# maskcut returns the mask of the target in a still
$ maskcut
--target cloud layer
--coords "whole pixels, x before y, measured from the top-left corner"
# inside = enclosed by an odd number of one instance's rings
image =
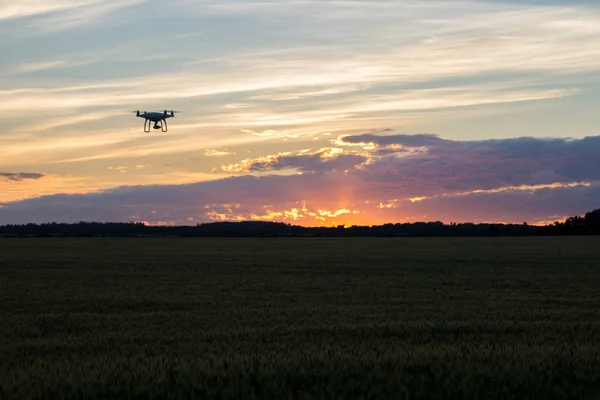
[[[0,176],[0,222],[62,218],[188,223],[214,219],[265,218],[310,223],[401,221],[407,219],[544,219],[586,211],[598,181],[597,140],[600,63],[600,8],[592,1],[519,1],[472,0],[392,1],[383,0],[323,1],[172,0],[167,7],[161,0],[0,0],[0,54],[0,102],[3,108],[3,128],[0,132],[0,170],[7,171],[44,171],[44,180],[13,172]],[[142,122],[131,110],[184,110],[169,122],[169,132],[143,133]],[[442,136],[424,134],[400,135],[393,132],[439,132]],[[567,193],[577,193],[568,204]]]
[[[428,196],[449,193],[477,190],[490,190],[505,187],[547,185],[559,182],[576,182],[600,180],[600,136],[578,139],[538,138],[527,137],[498,140],[494,139],[471,141],[458,141],[446,140],[434,135],[404,135],[376,136],[367,134],[339,139],[340,144],[361,144],[368,148],[373,147],[391,155],[377,159],[359,172],[362,179],[384,185],[402,183],[402,192],[409,196]]]
[[[3,204],[0,210],[0,223],[39,221],[72,221],[87,220],[110,221],[143,221],[154,224],[192,224],[217,220],[272,220],[309,225],[346,223],[351,224],[365,224],[422,220],[508,222],[531,222],[547,221],[585,212],[600,207],[600,136],[577,139],[544,139],[527,137],[501,140],[457,141],[445,139],[435,135],[363,134],[338,138],[331,141],[341,147],[267,156],[241,163],[243,167],[232,172],[239,175],[212,181],[181,185],[132,186],[86,194],[54,195]],[[251,175],[256,170],[261,176]]]
[[[219,2],[176,0],[167,7],[157,0],[60,1],[32,0],[23,2],[11,1],[0,4],[0,26],[9,34],[0,71],[0,102],[11,117],[0,136],[17,135],[19,148],[0,149],[1,162],[15,166],[23,155],[36,157],[39,146],[52,136],[59,151],[47,156],[58,162],[74,158],[63,156],[73,141],[66,140],[77,134],[81,160],[90,157],[127,157],[113,150],[127,146],[134,154],[159,155],[161,148],[145,149],[143,143],[130,143],[142,131],[138,121],[125,115],[125,109],[182,108],[187,112],[171,124],[172,134],[196,149],[204,149],[204,143],[228,134],[233,144],[243,144],[242,131],[268,132],[261,140],[296,137],[319,132],[426,124],[443,116],[463,120],[467,136],[475,130],[469,126],[470,113],[509,113],[516,104],[537,104],[541,101],[557,101],[589,93],[600,68],[600,18],[594,5],[570,2],[539,5],[481,1],[388,2],[384,1],[329,2],[320,0],[257,2],[230,0]],[[160,28],[151,32],[146,29],[149,23]],[[178,146],[169,146],[173,153],[182,152]],[[72,39],[80,35],[84,46]],[[30,110],[36,110],[33,124]]]
[[[11,181],[16,182],[31,179],[35,179],[33,180],[39,179],[45,176],[44,174],[38,173],[30,173],[24,172],[16,173],[4,172],[0,172],[0,181],[4,180],[7,181]]]

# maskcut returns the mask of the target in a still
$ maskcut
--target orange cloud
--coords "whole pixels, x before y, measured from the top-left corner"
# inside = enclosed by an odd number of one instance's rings
[[[113,170],[120,173],[124,173],[127,172],[128,167],[124,166],[121,166],[113,167],[112,166],[107,168],[110,170]]]
[[[298,207],[276,211],[268,206],[264,206],[265,211],[260,214],[253,213],[247,214],[239,214],[232,210],[228,210],[228,213],[220,214],[213,211],[208,212],[211,216],[218,215],[219,220],[228,220],[235,221],[248,220],[269,221],[288,222],[296,224],[313,225],[335,225],[338,221],[340,216],[350,216],[362,213],[357,210],[349,210],[345,209],[333,210],[309,208],[307,201],[302,201]],[[350,218],[351,221],[356,222],[357,218]],[[347,222],[349,218],[340,218]]]
[[[221,151],[213,149],[207,149],[204,151],[204,155],[208,157],[216,157],[230,155],[234,155],[237,153],[233,152]]]

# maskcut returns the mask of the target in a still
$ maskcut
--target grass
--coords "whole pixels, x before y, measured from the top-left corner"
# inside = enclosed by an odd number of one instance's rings
[[[276,399],[303,398],[490,399],[592,399],[600,393],[600,237],[529,237],[525,238],[364,239],[0,239],[0,398],[215,398]]]

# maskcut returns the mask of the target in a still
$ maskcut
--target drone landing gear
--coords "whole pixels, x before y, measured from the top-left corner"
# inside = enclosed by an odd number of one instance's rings
[[[154,122],[154,126],[152,126],[152,128],[156,130],[161,129],[162,132],[167,132],[168,130],[166,119],[161,121],[156,121]],[[151,131],[151,125],[152,121],[147,119],[146,118],[144,125],[144,132],[148,133]]]

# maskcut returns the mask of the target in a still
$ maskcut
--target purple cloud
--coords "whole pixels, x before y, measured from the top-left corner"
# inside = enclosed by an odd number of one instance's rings
[[[37,173],[30,173],[24,172],[16,173],[4,172],[0,172],[0,178],[1,180],[10,181],[16,182],[25,180],[30,179],[36,180],[41,178],[45,176],[45,174]]]
[[[296,170],[302,172],[306,172],[325,173],[339,170],[343,171],[354,168],[359,165],[364,163],[370,158],[366,155],[349,153],[336,153],[328,148],[312,153],[304,151],[294,155],[290,153],[286,153],[275,155],[271,155],[254,159],[247,159],[237,163],[226,165],[222,165],[222,170],[228,172],[259,172],[289,170]]]
[[[163,185],[123,187],[96,193],[73,195],[51,195],[16,202],[0,204],[0,224],[51,221],[145,221],[151,223],[191,224],[219,220],[262,219],[308,224],[341,222],[367,224],[421,220],[462,221],[534,222],[584,213],[600,206],[600,136],[580,139],[546,139],[526,138],[474,141],[453,141],[430,135],[359,135],[342,138],[342,143],[374,143],[375,148],[360,154],[337,153],[334,157],[322,157],[322,152],[266,157],[246,163],[244,171],[274,171],[295,168],[305,172],[301,175],[242,176],[184,185]],[[412,152],[398,146],[409,146],[423,148],[421,152]],[[381,149],[389,151],[384,155],[378,154]]]
[[[332,158],[324,158],[319,154],[312,154],[310,155],[282,156],[271,162],[257,162],[251,165],[249,171],[265,171],[272,170],[295,169],[304,172],[318,172],[320,173],[338,170],[345,170],[350,169],[367,161],[368,157],[362,155],[352,154],[342,154]]]
[[[364,180],[375,182],[383,186],[393,185],[397,188],[401,187],[411,195],[426,196],[455,191],[483,190],[511,186],[549,184],[560,182],[594,181],[600,179],[600,136],[577,139],[554,139],[522,138],[495,140],[469,141],[454,141],[442,139],[431,135],[401,135],[379,136],[367,135],[341,139],[344,143],[371,142],[387,151],[388,155],[377,159],[359,172]],[[393,153],[393,145],[425,147],[426,151],[414,153],[399,152]]]

